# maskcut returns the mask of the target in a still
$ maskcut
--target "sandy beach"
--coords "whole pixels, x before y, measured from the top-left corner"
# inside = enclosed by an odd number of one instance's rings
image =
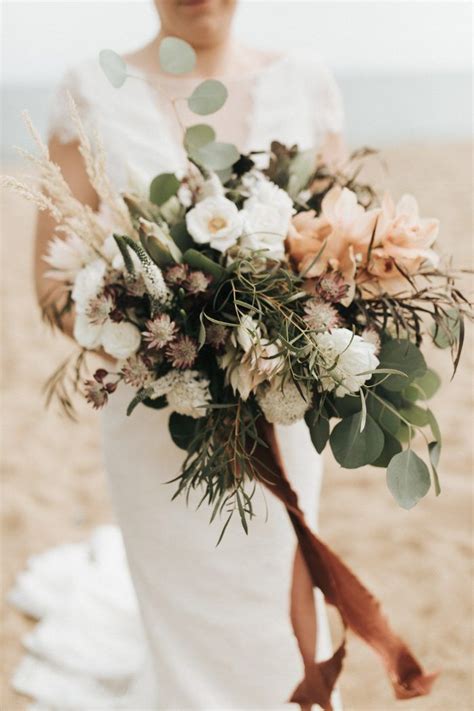
[[[444,384],[432,403],[444,432],[444,449],[440,467],[442,494],[437,499],[432,491],[416,508],[408,512],[399,509],[387,489],[383,470],[367,468],[353,471],[342,471],[327,454],[321,513],[321,531],[325,540],[357,571],[382,602],[393,623],[429,670],[442,670],[431,696],[402,703],[403,711],[468,711],[473,708],[471,663],[472,657],[471,561],[472,525],[472,408],[473,336],[469,333],[461,366],[452,384],[449,353],[433,351],[432,363],[442,375]],[[31,281],[34,210],[14,195],[3,194],[2,325],[2,371],[3,385],[2,418],[2,599],[29,556],[56,544],[84,539],[97,524],[113,520],[101,461],[98,415],[78,401],[79,423],[70,422],[53,409],[46,414],[41,389],[49,374],[73,348],[62,336],[51,334],[39,318]],[[404,145],[382,153],[389,168],[386,183],[397,197],[407,191],[417,195],[423,216],[438,216],[442,223],[439,249],[454,253],[457,267],[472,266],[472,205],[471,144]],[[389,711],[398,707],[382,668],[362,643],[351,637],[347,664],[341,687],[347,711]],[[22,653],[21,639],[33,623],[5,604],[1,631],[3,652],[2,711],[25,710],[28,701],[10,690],[9,679]]]

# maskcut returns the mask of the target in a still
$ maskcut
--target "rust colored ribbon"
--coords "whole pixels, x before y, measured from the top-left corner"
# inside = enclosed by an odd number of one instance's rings
[[[255,458],[262,468],[261,479],[271,492],[281,500],[286,508],[295,531],[300,548],[314,587],[321,589],[327,603],[336,607],[341,617],[344,628],[344,639],[330,659],[320,662],[304,659],[305,673],[304,678],[294,691],[289,701],[306,708],[316,703],[326,711],[331,711],[331,694],[341,671],[346,649],[345,631],[349,628],[376,651],[384,663],[397,698],[405,699],[428,694],[438,673],[426,674],[405,643],[395,634],[381,610],[380,604],[351,571],[309,528],[298,502],[298,498],[291,486],[285,471],[273,426],[263,421],[259,428],[260,437],[269,446],[258,445],[254,453]],[[301,651],[304,641],[297,638],[302,632],[293,627]]]

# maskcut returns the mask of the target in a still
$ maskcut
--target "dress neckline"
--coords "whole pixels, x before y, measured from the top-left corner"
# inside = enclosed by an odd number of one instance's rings
[[[236,75],[228,76],[219,75],[213,76],[198,75],[188,76],[173,75],[162,72],[151,73],[144,70],[132,62],[127,62],[127,66],[132,70],[134,77],[139,78],[152,85],[185,86],[192,86],[208,79],[212,79],[220,81],[226,85],[232,85],[243,82],[256,80],[262,78],[285,65],[290,60],[291,52],[286,52],[275,57],[270,61],[250,72],[246,72],[240,76]]]

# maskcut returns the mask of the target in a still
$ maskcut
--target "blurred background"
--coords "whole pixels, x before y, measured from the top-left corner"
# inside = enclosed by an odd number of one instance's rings
[[[372,2],[241,0],[235,30],[247,44],[276,49],[309,47],[326,60],[341,86],[346,109],[348,145],[380,147],[387,170],[372,165],[374,180],[395,193],[412,192],[417,196],[423,215],[441,218],[440,251],[454,252],[457,267],[472,267],[472,6],[470,2],[378,1]],[[469,580],[472,534],[472,453],[471,442],[473,339],[469,336],[461,367],[452,384],[449,354],[437,351],[431,356],[445,383],[432,406],[438,411],[445,434],[441,473],[443,492],[437,500],[432,492],[413,511],[400,511],[387,491],[382,470],[343,471],[327,456],[320,527],[326,540],[356,569],[383,602],[394,624],[411,643],[428,668],[443,670],[432,696],[404,702],[404,711],[469,711],[472,707],[472,616]],[[79,424],[71,423],[52,410],[46,415],[40,387],[71,346],[60,336],[51,335],[39,319],[31,281],[34,210],[14,195],[2,194],[2,527],[2,586],[6,592],[30,555],[66,541],[82,540],[97,524],[113,520],[105,484],[99,444],[99,417],[79,402]],[[59,2],[4,0],[2,7],[1,150],[4,174],[21,172],[12,145],[29,146],[19,115],[26,107],[40,130],[45,131],[52,90],[66,68],[107,46],[123,53],[142,45],[156,33],[157,22],[151,0]],[[353,639],[342,689],[346,709],[353,711],[385,711],[396,707],[386,680],[372,664],[371,653]],[[25,709],[27,701],[11,691],[8,680],[21,654],[21,638],[33,623],[6,606],[2,625],[3,657],[2,710]],[[466,277],[465,289],[473,289]]]

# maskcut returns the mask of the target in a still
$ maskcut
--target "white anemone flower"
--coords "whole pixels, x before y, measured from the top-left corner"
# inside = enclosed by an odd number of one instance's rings
[[[221,252],[225,251],[236,244],[242,230],[241,214],[233,202],[222,196],[205,198],[187,213],[186,218],[187,229],[194,241],[200,244],[209,244],[213,248]]]

